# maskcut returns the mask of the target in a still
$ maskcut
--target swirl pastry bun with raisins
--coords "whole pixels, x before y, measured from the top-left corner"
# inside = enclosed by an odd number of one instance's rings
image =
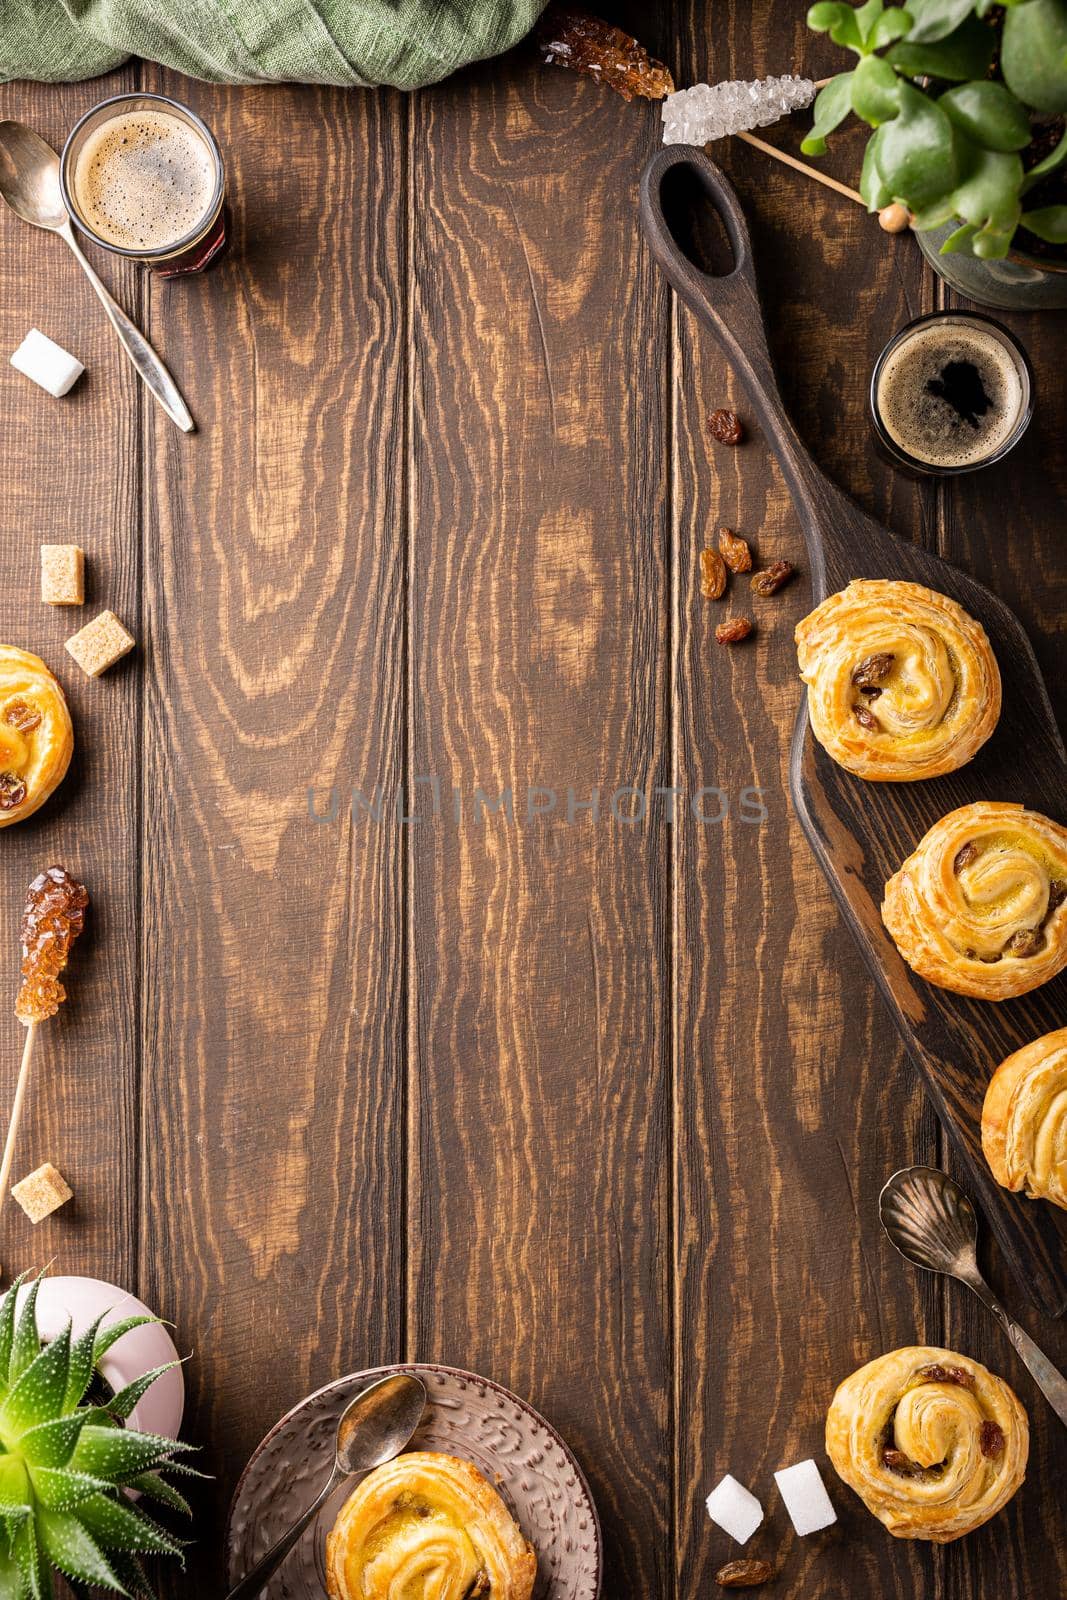
[[[1024,1481],[1029,1445],[1028,1415],[1009,1386],[980,1363],[951,1351],[933,1347],[904,1347],[865,1364],[837,1387],[826,1420],[826,1448],[836,1472],[895,1537],[947,1543],[975,1530],[1002,1509]]]
[[[855,775],[870,781],[903,782],[926,779],[953,771],[971,760],[995,729],[1001,710],[1001,682],[998,666],[984,629],[952,599],[912,582],[856,579],[844,590],[827,598],[796,627],[800,675],[808,687],[809,716],[814,736],[833,759]]]
[[[469,1461],[433,1452],[408,1452],[371,1472],[358,1486],[341,1511],[326,1542],[327,1589],[332,1600],[482,1600],[530,1600],[537,1571],[537,1558],[497,1492]]]
[[[1067,827],[1015,803],[980,801],[952,811],[932,827],[886,886],[881,915],[902,956],[919,975],[943,988],[979,999],[1000,1000],[1028,993],[1067,968]]]
[[[48,799],[67,772],[74,747],[73,726],[61,685],[39,657],[15,647],[0,645],[0,827],[9,826],[30,816]]]
[[[1031,1199],[1044,1199],[1067,1210],[1067,1026],[1044,1035],[1004,1059],[990,1081],[983,1104],[981,1130],[983,1151],[997,1183],[1009,1190],[1025,1192]]]

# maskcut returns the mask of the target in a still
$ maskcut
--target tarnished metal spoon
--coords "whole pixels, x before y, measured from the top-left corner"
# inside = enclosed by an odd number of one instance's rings
[[[938,1169],[918,1165],[893,1173],[879,1196],[880,1220],[889,1239],[906,1260],[925,1270],[945,1274],[963,1282],[991,1312],[1062,1422],[1067,1426],[1067,1381],[1018,1323],[1002,1307],[980,1273],[977,1262],[977,1217],[969,1197],[955,1181]]]
[[[60,187],[60,166],[57,154],[35,131],[15,120],[0,121],[0,195],[22,220],[62,237],[83,268],[129,358],[156,399],[178,427],[187,432],[194,430],[194,421],[172,377],[145,338],[110,295],[78,245]]]
[[[338,1422],[333,1473],[319,1494],[298,1520],[230,1592],[226,1600],[253,1600],[293,1549],[306,1528],[340,1482],[348,1476],[370,1470],[395,1458],[404,1449],[420,1422],[426,1403],[426,1390],[420,1378],[410,1374],[396,1374],[379,1379],[353,1398]]]

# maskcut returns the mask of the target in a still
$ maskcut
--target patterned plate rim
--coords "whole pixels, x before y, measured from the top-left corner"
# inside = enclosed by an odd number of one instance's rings
[[[530,1404],[504,1386],[477,1373],[443,1364],[410,1362],[390,1364],[346,1374],[309,1393],[282,1415],[262,1438],[251,1454],[237,1482],[230,1502],[226,1524],[226,1554],[229,1583],[235,1581],[229,1569],[233,1553],[232,1528],[237,1505],[253,1466],[277,1434],[310,1404],[340,1387],[359,1381],[367,1384],[381,1377],[402,1373],[437,1373],[479,1384],[504,1397],[533,1419],[556,1443],[571,1467],[591,1518],[595,1538],[596,1560],[594,1595],[601,1595],[603,1562],[602,1532],[595,1502],[583,1470],[566,1441],[554,1426]]]

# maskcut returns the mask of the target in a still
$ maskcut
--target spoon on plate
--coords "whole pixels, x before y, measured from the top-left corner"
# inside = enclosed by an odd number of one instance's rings
[[[60,163],[56,152],[28,126],[12,120],[0,121],[0,195],[21,219],[62,237],[80,263],[134,367],[170,418],[185,432],[193,431],[194,421],[172,377],[147,341],[110,295],[78,245],[60,187]]]
[[[353,1474],[366,1472],[395,1458],[404,1449],[419,1424],[426,1404],[426,1387],[416,1375],[396,1374],[377,1380],[354,1397],[340,1417],[337,1427],[334,1467],[328,1482],[304,1513],[240,1582],[229,1593],[226,1600],[253,1600],[296,1545],[304,1531],[340,1482]]]
[[[993,1315],[1061,1421],[1067,1426],[1067,1380],[1021,1327],[998,1302],[979,1270],[977,1262],[977,1220],[973,1205],[963,1189],[943,1171],[925,1166],[913,1166],[894,1173],[881,1191],[878,1208],[882,1225],[892,1244],[909,1262],[927,1271],[942,1273],[963,1282]]]

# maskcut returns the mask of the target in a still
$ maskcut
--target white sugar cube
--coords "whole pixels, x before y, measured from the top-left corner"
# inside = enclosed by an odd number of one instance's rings
[[[708,1515],[714,1522],[740,1544],[744,1545],[762,1522],[764,1513],[760,1502],[730,1474],[726,1474],[708,1497],[706,1503]]]
[[[838,1520],[814,1459],[807,1459],[774,1474],[780,1492],[797,1534],[804,1536],[829,1526]]]
[[[14,367],[55,397],[64,396],[85,370],[83,364],[36,328],[32,328],[9,360]]]

